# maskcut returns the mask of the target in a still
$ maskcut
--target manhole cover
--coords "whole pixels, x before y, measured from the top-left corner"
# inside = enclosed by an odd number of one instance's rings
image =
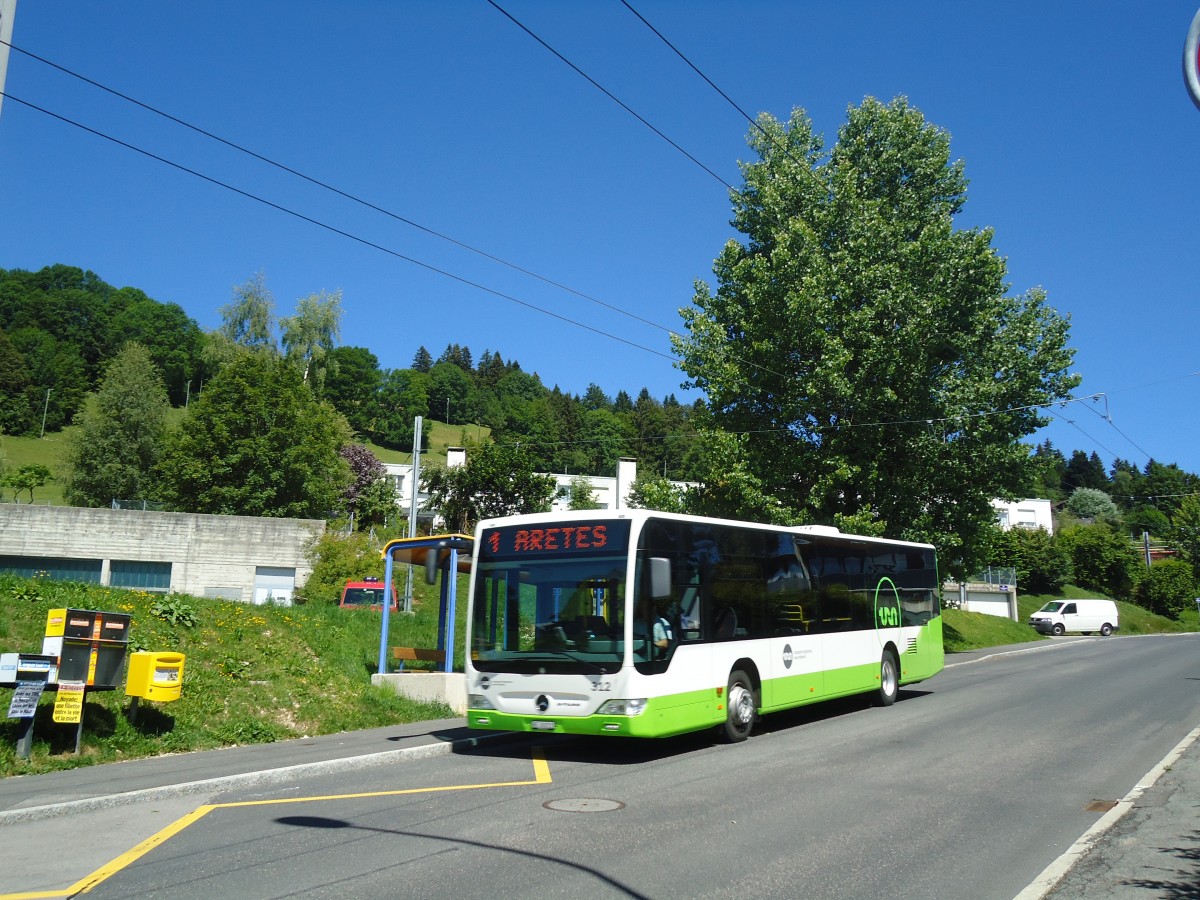
[[[624,804],[618,801],[603,799],[562,799],[547,801],[543,804],[544,808],[557,811],[574,812],[605,812],[619,810],[624,808]]]

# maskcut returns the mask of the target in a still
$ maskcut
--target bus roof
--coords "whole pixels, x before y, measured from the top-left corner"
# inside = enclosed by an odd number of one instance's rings
[[[634,508],[582,510],[542,513],[533,513],[481,520],[477,526],[479,534],[485,529],[526,523],[537,524],[570,521],[626,520],[640,522],[653,518],[690,522],[708,522],[719,525],[749,527],[801,536],[822,537],[837,540],[895,545],[927,549],[933,549],[933,544],[890,538],[847,533],[829,525],[809,525],[789,526],[725,519]]]

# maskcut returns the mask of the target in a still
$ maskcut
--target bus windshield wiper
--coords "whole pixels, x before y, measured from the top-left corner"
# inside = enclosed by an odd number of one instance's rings
[[[609,670],[582,658],[566,650],[560,649],[542,649],[533,651],[533,654],[544,654],[567,658],[586,667],[592,671],[599,674],[607,674]],[[534,656],[526,656],[525,659],[530,660]]]

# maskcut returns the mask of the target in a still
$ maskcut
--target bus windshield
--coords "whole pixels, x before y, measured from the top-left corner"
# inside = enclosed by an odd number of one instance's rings
[[[592,529],[572,523],[564,527],[547,526],[534,533],[511,528],[485,530],[478,549],[470,649],[473,667],[484,672],[575,672],[612,673],[619,670],[623,659],[628,523],[607,522]]]

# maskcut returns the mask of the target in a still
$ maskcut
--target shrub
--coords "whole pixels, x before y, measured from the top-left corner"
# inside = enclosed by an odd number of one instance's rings
[[[1017,528],[998,534],[994,540],[992,565],[1011,566],[1016,570],[1017,583],[1024,593],[1057,593],[1072,577],[1072,563],[1070,553],[1064,543],[1040,528],[1032,529]]]
[[[1196,596],[1196,582],[1191,565],[1179,559],[1165,559],[1154,563],[1138,586],[1136,597],[1137,603],[1152,612],[1177,620],[1181,612],[1191,606]]]
[[[1075,525],[1064,529],[1058,536],[1071,559],[1075,584],[1101,592],[1110,597],[1130,598],[1143,572],[1139,553],[1130,540],[1106,524],[1098,523],[1090,525]]]
[[[1114,519],[1118,517],[1117,507],[1109,495],[1103,491],[1094,488],[1080,487],[1073,491],[1067,502],[1067,510],[1077,518],[1090,520],[1101,519]]]
[[[170,595],[155,599],[150,608],[151,614],[175,626],[194,627],[199,623],[193,607],[178,596]]]

